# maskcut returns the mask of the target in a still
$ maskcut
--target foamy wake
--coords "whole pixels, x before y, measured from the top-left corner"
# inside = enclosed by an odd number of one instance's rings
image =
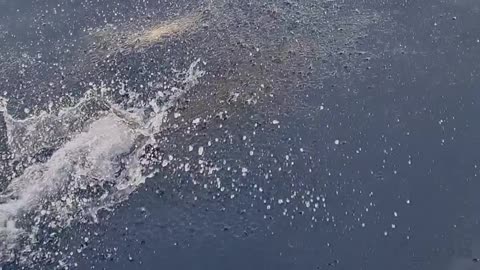
[[[14,119],[7,111],[8,100],[0,100],[0,109],[6,121],[9,151],[13,154],[11,164],[15,164],[8,187],[0,194],[0,264],[14,258],[20,262],[27,264],[45,260],[62,260],[68,257],[58,250],[54,252],[35,248],[46,241],[55,243],[55,235],[73,223],[92,220],[97,221],[96,215],[99,209],[107,209],[124,200],[145,180],[149,172],[146,168],[150,162],[159,162],[145,160],[145,145],[156,145],[154,135],[160,132],[168,112],[175,104],[180,96],[193,87],[204,73],[198,69],[199,59],[181,74],[183,87],[170,89],[167,101],[164,94],[158,93],[162,99],[152,99],[147,106],[142,108],[136,107],[125,108],[110,101],[105,87],[98,91],[92,90],[73,107],[65,108],[56,113],[42,113],[36,116],[22,120]]]

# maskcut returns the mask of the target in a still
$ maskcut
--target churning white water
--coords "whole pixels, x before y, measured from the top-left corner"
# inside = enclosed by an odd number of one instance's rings
[[[99,209],[106,209],[126,199],[148,176],[149,172],[145,168],[149,161],[142,160],[147,144],[156,145],[154,135],[159,133],[169,111],[183,94],[197,84],[199,79],[204,73],[198,69],[199,59],[186,70],[180,73],[183,87],[168,89],[168,100],[164,93],[158,92],[158,97],[151,100],[148,106],[133,106],[126,108],[112,102],[108,97],[108,92],[116,90],[104,87],[90,90],[75,106],[64,108],[55,113],[47,112],[21,120],[17,120],[9,114],[7,108],[8,100],[0,100],[0,111],[4,116],[7,129],[8,149],[12,156],[10,180],[6,188],[0,195],[0,262],[16,257],[26,261],[36,256],[45,256],[40,248],[34,252],[33,246],[39,243],[39,232],[46,229],[51,233],[57,233],[74,222],[94,220]]]

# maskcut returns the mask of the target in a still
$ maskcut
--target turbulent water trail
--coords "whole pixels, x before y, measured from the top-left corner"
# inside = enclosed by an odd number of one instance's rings
[[[62,231],[81,222],[96,221],[99,209],[109,209],[123,201],[156,170],[176,163],[172,155],[162,155],[157,139],[165,127],[166,116],[176,105],[179,98],[197,84],[204,72],[199,69],[200,63],[208,63],[209,77],[204,79],[207,91],[193,95],[178,121],[188,123],[199,113],[226,120],[238,110],[247,112],[251,109],[260,115],[281,115],[285,112],[299,111],[304,102],[304,91],[311,88],[327,95],[322,86],[324,78],[339,77],[363,70],[377,51],[364,52],[358,44],[371,29],[384,29],[387,21],[381,14],[369,10],[346,8],[332,1],[275,1],[244,3],[221,0],[206,0],[193,6],[175,7],[175,12],[160,8],[150,9],[127,16],[120,21],[103,19],[103,11],[94,5],[95,10],[100,10],[101,23],[81,22],[82,27],[71,26],[72,29],[84,29],[80,35],[56,42],[58,49],[48,46],[39,54],[37,46],[25,46],[31,50],[7,47],[0,55],[5,64],[0,67],[0,76],[9,80],[2,80],[2,95],[12,100],[0,99],[0,269],[6,261],[28,267],[34,266],[67,265],[81,243],[72,243],[66,248]],[[40,15],[53,23],[70,28],[65,22],[40,11]],[[187,68],[192,56],[202,57]],[[207,163],[199,160],[201,175]],[[198,157],[204,156],[204,147],[198,148]],[[220,176],[212,186],[220,188]],[[177,72],[178,67],[187,67],[184,71]],[[31,115],[22,120],[18,115]],[[171,5],[158,2],[161,7]],[[74,8],[68,12],[79,14]],[[212,165],[210,173],[218,168]],[[187,163],[185,171],[191,170]],[[222,187],[221,192],[230,192]]]
[[[12,168],[11,179],[7,187],[0,195],[0,262],[20,256],[25,262],[34,258],[52,257],[52,254],[41,254],[42,250],[32,247],[41,243],[39,231],[46,230],[55,235],[72,223],[96,218],[96,214],[99,209],[106,209],[126,199],[148,176],[148,164],[159,160],[145,160],[145,145],[156,145],[154,135],[160,132],[168,112],[182,95],[196,84],[204,73],[198,69],[198,59],[185,71],[181,73],[183,87],[170,89],[167,101],[164,93],[158,93],[158,97],[151,100],[148,106],[133,106],[126,108],[110,101],[106,93],[116,90],[104,88],[90,91],[74,106],[55,112],[44,112],[36,116],[21,120],[16,119],[7,112],[8,100],[1,99],[0,110],[4,116],[7,129],[8,149],[13,154],[9,163]]]

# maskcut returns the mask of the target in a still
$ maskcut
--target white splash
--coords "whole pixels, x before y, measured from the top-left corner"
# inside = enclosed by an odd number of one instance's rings
[[[168,113],[183,94],[197,84],[199,79],[204,73],[198,69],[198,59],[183,74],[182,88],[170,89],[171,94],[168,100],[159,104],[158,100],[152,100],[148,108],[134,108],[126,109],[109,101],[104,88],[100,89],[102,94],[97,95],[91,90],[73,107],[65,108],[54,114],[45,112],[23,120],[18,120],[7,113],[8,101],[0,98],[0,109],[6,121],[9,151],[14,154],[14,160],[24,165],[12,173],[11,180],[7,187],[0,195],[0,262],[21,256],[21,260],[27,261],[33,257],[37,258],[43,256],[35,253],[33,246],[38,243],[38,235],[42,228],[57,231],[67,227],[73,222],[80,222],[90,219],[97,221],[96,215],[99,209],[107,209],[124,200],[147,178],[142,157],[145,152],[144,147],[148,144],[156,145],[154,135],[159,133]],[[42,160],[35,156],[46,151],[50,153]]]

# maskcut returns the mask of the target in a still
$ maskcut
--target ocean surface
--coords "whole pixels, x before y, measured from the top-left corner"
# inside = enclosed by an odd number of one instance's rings
[[[103,0],[0,0],[0,269],[262,269],[469,270],[480,269],[480,101],[480,2],[473,0],[371,1],[349,0],[269,0],[247,1],[221,0]]]

